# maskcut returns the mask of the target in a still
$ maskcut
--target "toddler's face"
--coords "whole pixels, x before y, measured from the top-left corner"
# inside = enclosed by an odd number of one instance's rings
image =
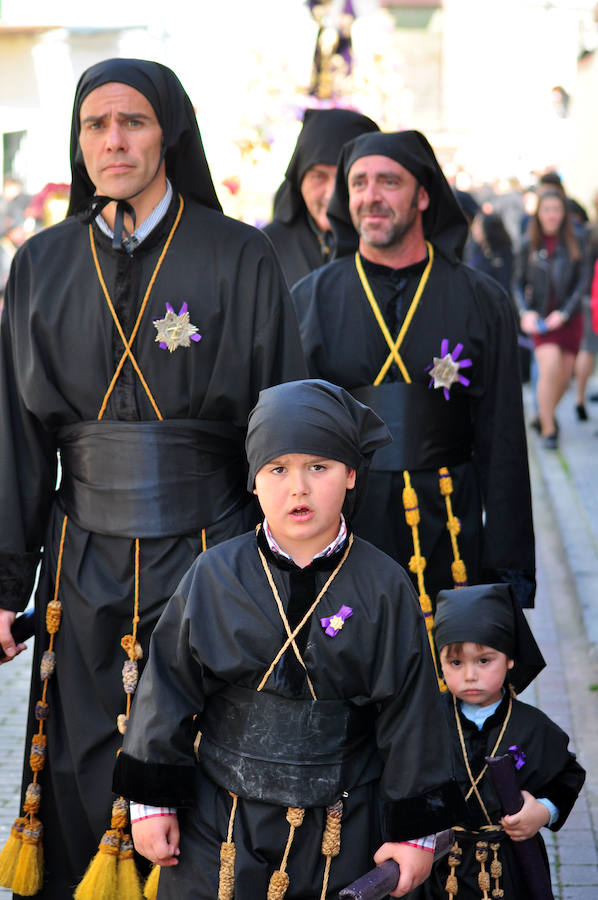
[[[468,703],[484,706],[490,705],[501,699],[503,686],[507,672],[515,663],[504,654],[490,647],[471,642],[463,642],[462,644],[443,647],[440,653],[440,660],[445,681],[449,691],[459,699]]]

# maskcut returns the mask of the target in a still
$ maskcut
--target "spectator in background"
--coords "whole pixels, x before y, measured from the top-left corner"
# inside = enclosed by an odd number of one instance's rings
[[[546,449],[558,449],[558,428],[555,418],[555,410],[571,379],[575,358],[581,342],[583,323],[581,312],[581,301],[587,287],[588,273],[583,246],[576,236],[570,218],[566,199],[562,190],[546,190],[540,195],[536,212],[531,218],[528,235],[518,254],[514,282],[515,297],[521,314],[521,329],[533,337],[535,358],[538,368],[537,397],[540,429]]]
[[[583,334],[580,348],[575,360],[574,370],[576,385],[576,412],[578,420],[586,422],[589,418],[586,407],[586,391],[588,382],[594,370],[596,357],[598,350],[598,334],[594,328],[594,319],[593,308],[598,302],[598,224],[594,224],[587,232],[586,244],[589,270],[588,288],[582,302],[583,320]],[[590,399],[595,399],[593,394]]]

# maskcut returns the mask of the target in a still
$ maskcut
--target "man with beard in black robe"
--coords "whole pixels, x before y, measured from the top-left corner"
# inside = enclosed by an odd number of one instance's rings
[[[369,118],[355,111],[343,109],[316,110],[308,108],[304,115],[303,125],[283,181],[274,198],[273,221],[263,228],[277,251],[287,282],[291,286],[308,273],[332,260],[334,247],[333,236],[325,211],[335,183],[337,160],[344,144],[361,134],[378,130],[378,126]]]
[[[0,458],[2,463],[0,558],[0,639],[9,658],[17,652],[9,631],[15,613],[27,605],[42,547],[43,559],[36,600],[37,624],[30,723],[37,758],[48,753],[45,768],[33,778],[26,763],[25,782],[39,780],[43,797],[27,808],[34,839],[39,836],[38,815],[44,826],[45,876],[40,897],[62,900],[72,894],[110,821],[111,775],[136,678],[156,621],[181,576],[201,550],[253,526],[256,514],[246,492],[243,447],[247,418],[262,388],[305,374],[295,313],[274,251],[260,231],[223,217],[213,186],[191,102],[171,69],[151,61],[114,59],[93,65],[80,79],[75,96],[71,138],[72,191],[68,219],[32,238],[16,255],[8,283],[1,332]],[[39,680],[40,657],[49,646],[42,673],[44,697]],[[56,491],[57,452],[63,475]]]
[[[158,624],[115,774],[115,790],[139,802],[130,809],[137,849],[160,866],[158,900],[204,900],[234,896],[238,900],[336,898],[340,889],[377,863],[393,857],[400,865],[401,877],[391,896],[401,896],[421,882],[432,866],[433,835],[465,811],[445,749],[448,736],[436,687],[425,623],[407,575],[396,562],[352,533],[347,519],[361,498],[372,452],[389,441],[388,430],[378,417],[343,389],[323,381],[310,380],[280,385],[263,391],[249,421],[246,445],[249,464],[248,488],[256,493],[265,516],[260,531],[236,537],[203,553],[182,580]],[[202,732],[196,759],[193,750],[196,729]]]
[[[418,132],[364,134],[346,145],[340,157],[335,190],[327,209],[337,241],[337,260],[301,280],[292,290],[310,373],[343,386],[378,412],[393,433],[393,443],[374,455],[367,497],[354,524],[357,531],[411,570],[425,612],[430,613],[438,589],[482,581],[513,583],[522,606],[532,606],[535,588],[534,540],[515,322],[511,306],[505,292],[491,279],[466,267],[459,259],[467,233],[466,222],[426,138]]]

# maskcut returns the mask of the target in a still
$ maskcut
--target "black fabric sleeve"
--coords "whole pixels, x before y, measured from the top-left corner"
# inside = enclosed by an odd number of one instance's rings
[[[557,808],[559,812],[556,822],[550,826],[551,830],[558,831],[565,823],[571,811],[585,781],[586,773],[576,760],[574,754],[569,753],[569,758],[567,764],[560,774],[546,786],[541,795],[552,802]]]
[[[113,791],[117,794],[139,803],[158,807],[163,806],[176,808],[187,807],[194,807],[196,803],[194,784],[195,767],[154,763],[144,763],[123,751],[118,756],[113,776]]]

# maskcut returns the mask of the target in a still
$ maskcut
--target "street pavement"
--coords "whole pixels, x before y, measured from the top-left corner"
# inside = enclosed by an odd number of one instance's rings
[[[598,452],[598,404],[588,404],[591,421],[581,423],[575,419],[573,394],[568,392],[557,412],[561,429],[560,446],[556,451],[545,450],[535,432],[528,432],[536,536],[538,588],[535,608],[527,614],[548,666],[521,698],[541,708],[571,736],[571,745],[588,774],[584,788],[565,826],[557,834],[543,829],[551,864],[555,900],[598,900],[598,479],[596,475]],[[19,796],[31,654],[29,649],[10,665],[0,667],[0,847],[5,843],[13,820],[19,812]],[[534,416],[528,389],[524,393],[528,421]],[[0,900],[8,900],[9,892],[0,888]],[[598,381],[590,385],[589,393],[598,390]]]

